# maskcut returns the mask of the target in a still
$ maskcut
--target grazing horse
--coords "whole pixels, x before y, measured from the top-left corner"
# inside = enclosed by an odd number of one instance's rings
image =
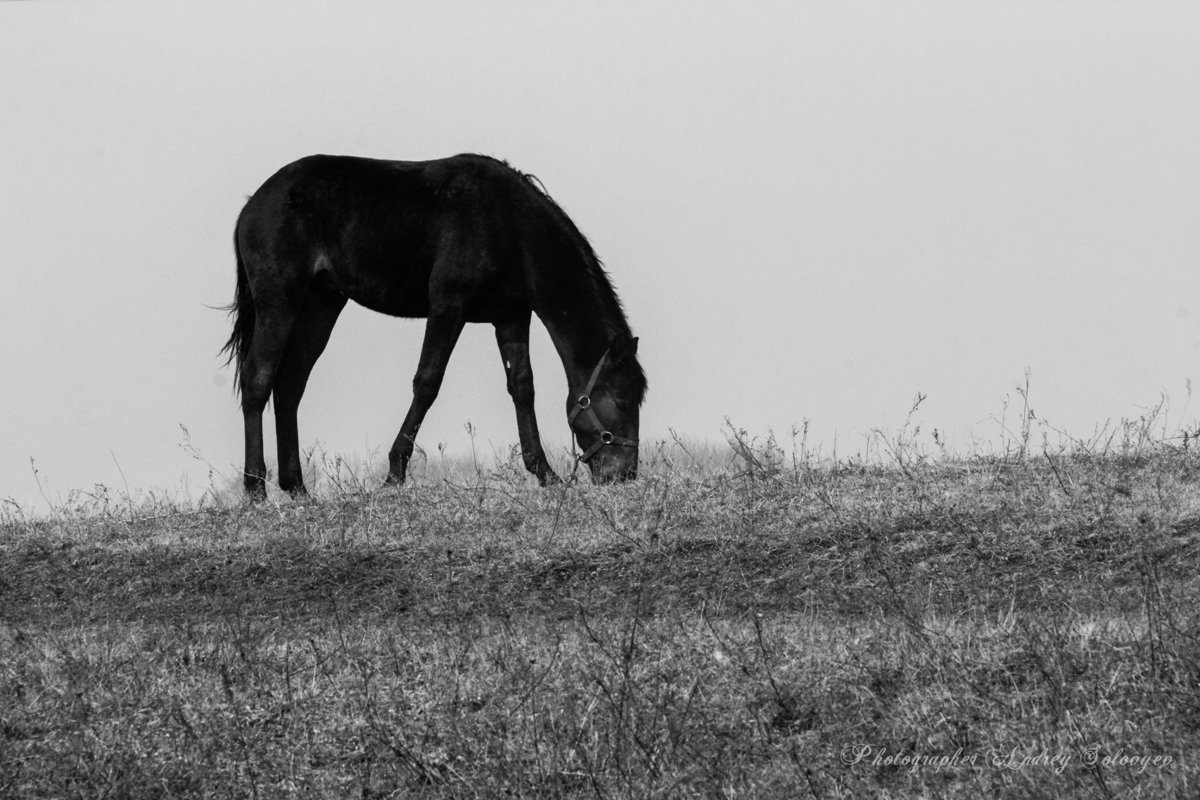
[[[265,498],[266,484],[261,414],[273,394],[281,489],[303,495],[296,414],[308,377],[348,299],[387,315],[427,319],[411,404],[389,453],[388,483],[403,482],[419,427],[438,393],[451,352],[466,322],[493,324],[514,406],[524,464],[542,485],[559,481],[543,451],[534,411],[534,387],[528,349],[531,314],[536,313],[546,327],[566,372],[568,423],[596,482],[620,481],[637,477],[639,410],[647,385],[633,337],[617,296],[589,242],[536,179],[490,157],[467,154],[417,163],[316,154],[282,167],[250,197],[238,218],[234,234],[237,269],[232,335],[223,350],[235,364],[245,427],[245,486],[253,499]]]

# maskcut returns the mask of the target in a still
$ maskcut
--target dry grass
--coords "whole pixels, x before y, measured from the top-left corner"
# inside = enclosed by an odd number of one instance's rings
[[[1197,458],[1179,441],[1141,434],[1135,424],[1111,437],[1034,450],[1027,428],[1004,453],[962,459],[922,446],[916,430],[878,438],[888,464],[830,461],[731,429],[729,446],[661,445],[636,484],[615,488],[576,485],[540,491],[511,458],[491,470],[425,474],[400,491],[368,490],[368,482],[334,464],[320,499],[295,503],[279,497],[257,506],[206,501],[200,511],[94,493],[37,520],[9,512],[0,538],[0,795],[20,797],[692,797],[1185,797],[1194,795],[1200,746],[1200,618],[1197,611],[1200,510]]]

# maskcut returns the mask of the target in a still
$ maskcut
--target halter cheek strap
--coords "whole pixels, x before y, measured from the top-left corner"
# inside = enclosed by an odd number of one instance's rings
[[[581,414],[591,422],[593,430],[600,431],[595,442],[577,458],[579,462],[587,463],[599,450],[606,446],[638,447],[637,440],[616,436],[605,428],[592,408],[590,396],[609,355],[610,351],[606,350],[595,367],[583,392],[576,400],[576,404],[568,414],[568,424],[573,426],[574,422]]]

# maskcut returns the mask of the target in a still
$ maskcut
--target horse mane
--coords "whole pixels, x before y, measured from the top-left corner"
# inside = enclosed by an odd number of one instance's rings
[[[634,338],[622,303],[603,264],[587,237],[579,229],[549,192],[542,181],[535,175],[514,169],[541,197],[554,217],[559,229],[569,234],[573,246],[579,254],[584,273],[596,299],[602,307],[609,329],[607,333],[610,341],[619,337]],[[643,401],[648,385],[645,373],[634,352],[628,360],[629,368],[628,373],[636,404],[640,405]]]

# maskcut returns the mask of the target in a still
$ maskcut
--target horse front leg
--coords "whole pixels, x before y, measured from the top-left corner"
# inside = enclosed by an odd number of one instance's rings
[[[524,465],[529,472],[535,475],[540,485],[544,486],[561,482],[549,464],[541,442],[534,407],[534,385],[529,353],[529,332],[530,318],[527,314],[522,321],[495,324],[496,339],[504,365],[508,392],[512,398],[516,412],[518,431]]]
[[[400,484],[405,480],[408,463],[412,454],[416,435],[428,410],[436,398],[440,388],[450,356],[464,325],[462,314],[456,310],[431,314],[427,320],[419,365],[413,381],[413,399],[399,432],[389,452],[389,472],[385,484]]]

